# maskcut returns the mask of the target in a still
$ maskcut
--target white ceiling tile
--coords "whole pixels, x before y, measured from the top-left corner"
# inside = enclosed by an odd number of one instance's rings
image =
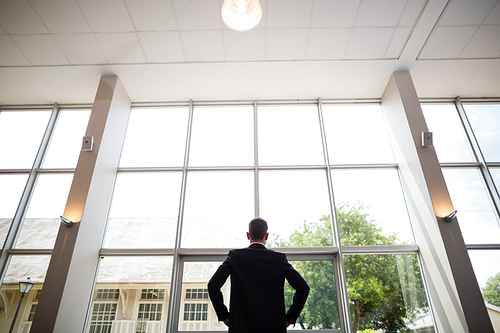
[[[64,65],[69,63],[61,51],[51,35],[47,34],[41,35],[16,35],[12,37],[16,43],[33,65]]]
[[[307,44],[306,55],[306,59],[342,59],[344,55],[349,39],[351,28],[313,28],[315,29],[310,29]]]
[[[177,27],[171,3],[170,1],[158,0],[125,0],[135,26],[138,31],[154,31],[177,30]]]
[[[407,0],[406,4],[400,19],[398,23],[398,26],[413,26],[418,18],[421,11],[426,3],[426,1],[424,0]]]
[[[500,25],[484,25],[479,28],[465,48],[461,54],[460,53],[460,58],[496,58],[500,56]]]
[[[500,24],[500,1],[498,2],[497,2],[493,9],[492,9],[483,23],[486,24]]]
[[[393,28],[378,28],[374,29],[362,28],[353,28],[345,56],[346,59],[383,59],[395,29]]]
[[[129,32],[134,30],[130,18],[123,0],[108,0],[104,1],[100,0],[79,0],[79,3],[91,27],[94,32]]]
[[[359,0],[315,0],[313,7],[311,21],[311,27],[349,27],[353,26],[359,4]]]
[[[457,58],[465,47],[477,29],[477,27],[449,27],[445,26],[443,27],[437,27],[432,34],[424,46],[423,49],[418,58],[421,59],[436,59]]]
[[[8,35],[0,35],[0,66],[15,66],[30,65],[30,63],[11,39]]]
[[[253,29],[253,30],[243,33],[230,30],[224,30],[223,32],[225,56],[225,59],[229,61],[245,61],[260,60],[264,59],[265,53],[265,29]]]
[[[172,0],[173,8],[176,12],[176,16],[179,29],[184,30],[221,29],[222,25],[222,20],[221,18],[219,4],[217,0],[195,0],[191,2],[188,0]]]
[[[72,64],[92,64],[107,63],[107,61],[102,50],[101,50],[94,34],[88,33],[90,34],[55,34],[53,35],[62,50]]]
[[[36,14],[36,13],[29,3],[25,0],[5,0],[1,2],[0,19],[0,23],[8,33],[13,34],[43,33],[48,32],[45,26]]]
[[[275,0],[267,2],[267,19],[266,27],[271,28],[298,28],[309,27],[313,1],[311,0]]]
[[[399,21],[405,5],[405,1],[397,0],[361,0],[357,16],[355,22],[355,26],[374,27],[389,27],[396,26]]]
[[[110,63],[141,63],[146,61],[141,48],[139,42],[135,33],[98,33],[96,35],[101,47]]]
[[[385,59],[395,59],[399,58],[407,40],[411,29],[410,27],[398,27],[394,33],[394,34],[385,55]]]
[[[308,33],[308,29],[302,29],[297,28],[293,29],[267,29],[266,34],[266,60],[295,60],[304,59]]]
[[[182,62],[185,61],[178,31],[167,31],[165,32],[161,32],[141,33],[140,37],[140,41],[143,47],[148,62],[162,63],[163,62]]]
[[[52,33],[68,33],[89,32],[91,31],[82,13],[77,4],[74,0],[31,0],[31,2],[38,14]]]
[[[181,33],[182,43],[187,61],[224,61],[224,54],[222,36],[222,31],[182,31]]]
[[[451,25],[449,26],[477,24],[478,25],[482,23],[495,4],[497,0],[452,0],[446,9],[438,25]]]

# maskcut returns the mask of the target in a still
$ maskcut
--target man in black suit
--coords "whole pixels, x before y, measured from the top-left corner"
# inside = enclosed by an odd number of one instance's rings
[[[288,326],[295,323],[306,301],[309,291],[309,287],[303,278],[291,265],[284,254],[267,249],[265,245],[268,238],[267,222],[259,217],[250,222],[247,237],[250,241],[250,246],[242,249],[231,250],[225,260],[208,283],[208,289],[211,301],[217,314],[219,321],[223,321],[229,328],[229,333],[285,333]],[[296,291],[293,300],[293,302],[285,316],[284,289],[285,278]],[[230,311],[224,304],[221,289],[229,275],[231,275],[231,286]]]

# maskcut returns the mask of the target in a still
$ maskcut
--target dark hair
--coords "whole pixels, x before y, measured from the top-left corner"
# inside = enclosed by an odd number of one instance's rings
[[[249,232],[251,240],[262,240],[264,239],[267,232],[268,228],[267,222],[264,219],[260,218],[256,218],[249,222]]]

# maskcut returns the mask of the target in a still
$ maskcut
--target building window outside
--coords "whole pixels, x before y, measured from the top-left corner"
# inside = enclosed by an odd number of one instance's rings
[[[28,318],[27,322],[32,322],[34,318],[36,311],[37,307],[41,292],[41,289],[40,289],[36,291],[36,294],[32,302],[32,304],[30,312]]]
[[[119,289],[98,289],[96,293],[95,301],[93,305],[89,333],[107,333],[111,332],[112,323],[116,318],[116,314],[119,296]],[[104,302],[110,300],[116,300],[116,302]]]
[[[136,333],[147,333],[147,326],[149,321],[157,321],[159,325],[162,320],[163,303],[139,303],[139,309],[137,319],[136,329]]]
[[[184,315],[183,320],[186,321],[206,321],[207,319],[208,307],[208,303],[185,303],[184,306]]]
[[[208,289],[186,289],[185,299],[208,299]]]

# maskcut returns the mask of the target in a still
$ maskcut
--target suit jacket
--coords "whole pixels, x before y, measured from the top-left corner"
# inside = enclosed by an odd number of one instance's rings
[[[277,333],[286,332],[286,322],[295,323],[306,301],[309,291],[309,287],[303,278],[291,265],[288,261],[285,254],[276,252],[268,249],[262,244],[252,243],[249,247],[230,251],[227,257],[208,283],[208,289],[211,301],[220,321],[229,318],[229,333]],[[286,278],[290,284],[296,291],[293,299],[293,303],[285,315],[284,292],[284,283]],[[224,304],[221,289],[229,275],[231,275],[231,286],[230,307],[229,311]]]

